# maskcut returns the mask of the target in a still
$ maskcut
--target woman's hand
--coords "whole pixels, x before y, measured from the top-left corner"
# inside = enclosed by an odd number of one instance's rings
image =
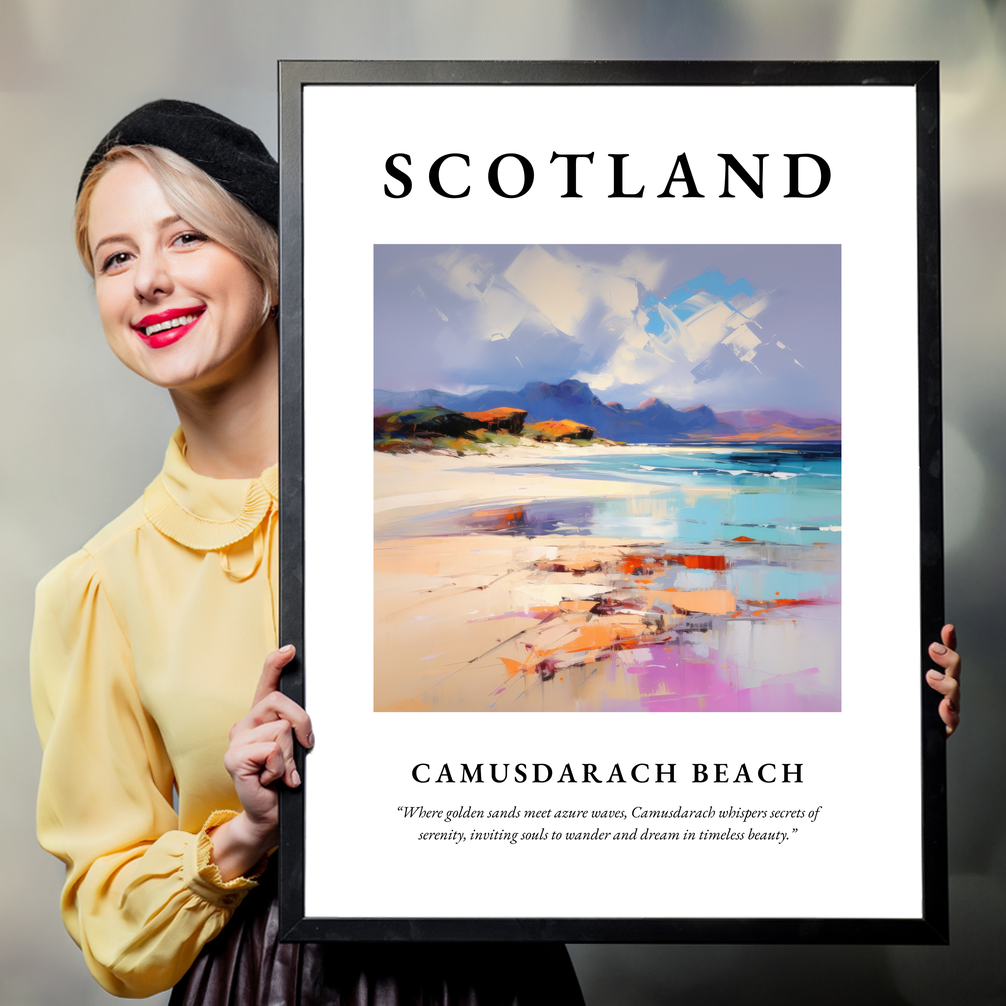
[[[242,813],[209,833],[213,848],[211,857],[225,881],[244,874],[254,867],[278,840],[278,792],[273,784],[282,779],[286,786],[297,788],[301,781],[294,762],[293,735],[306,747],[313,747],[314,740],[310,718],[303,708],[278,690],[278,682],[283,669],[296,654],[293,645],[269,653],[249,713],[232,727],[224,764],[230,774],[243,809]]]
[[[941,643],[930,644],[929,651],[930,658],[941,667],[943,671],[932,669],[927,672],[926,679],[929,686],[944,696],[939,706],[939,714],[946,727],[946,736],[950,736],[959,725],[961,659],[957,651],[957,642],[955,628],[949,624],[944,626],[941,632]]]

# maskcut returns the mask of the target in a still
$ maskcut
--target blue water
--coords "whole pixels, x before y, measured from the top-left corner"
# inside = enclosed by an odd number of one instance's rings
[[[500,476],[548,475],[557,478],[641,483],[660,487],[657,492],[630,496],[591,496],[537,501],[523,506],[523,517],[502,527],[488,527],[484,519],[472,519],[474,508],[456,508],[409,521],[410,534],[492,532],[508,534],[591,534],[605,537],[650,539],[699,544],[745,537],[766,542],[800,544],[841,542],[841,445],[817,445],[720,449],[698,448],[685,452],[593,454],[591,447],[571,450],[569,456],[537,464],[499,465],[493,469]]]
[[[828,444],[797,450],[791,448],[711,450],[707,448],[684,452],[590,455],[591,448],[579,448],[577,455],[543,464],[500,466],[495,469],[501,474],[523,475],[545,471],[561,477],[628,481],[660,484],[673,487],[685,484],[694,485],[766,489],[766,478],[775,483],[796,480],[801,489],[819,488],[840,489],[841,469],[840,445]]]
[[[825,444],[811,447],[681,451],[641,454],[625,453],[590,456],[586,447],[582,455],[542,464],[501,466],[495,470],[501,475],[544,474],[563,478],[620,481],[654,484],[667,488],[649,495],[586,499],[580,503],[581,515],[570,514],[565,527],[553,526],[551,532],[592,533],[608,537],[655,537],[670,541],[701,542],[745,536],[762,541],[786,543],[841,542],[841,445]],[[535,524],[535,519],[556,525],[557,512],[575,503],[571,500],[536,503],[526,508],[525,523]]]

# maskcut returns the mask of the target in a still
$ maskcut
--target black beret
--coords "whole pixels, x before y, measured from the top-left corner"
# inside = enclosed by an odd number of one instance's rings
[[[149,145],[169,149],[199,167],[252,211],[276,228],[279,220],[279,166],[255,133],[228,118],[198,104],[174,99],[161,99],[144,105],[129,114],[113,127],[91,155],[83,171],[78,188],[78,196],[89,173],[113,146]]]

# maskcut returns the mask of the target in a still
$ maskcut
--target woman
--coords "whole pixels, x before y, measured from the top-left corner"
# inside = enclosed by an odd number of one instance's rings
[[[140,500],[43,579],[38,591],[32,649],[33,703],[44,752],[37,821],[41,844],[66,864],[63,918],[98,983],[117,996],[147,996],[175,985],[171,1003],[338,1003],[379,999],[383,1003],[583,1003],[563,946],[279,945],[270,852],[277,843],[277,785],[299,786],[292,739],[313,746],[307,713],[277,690],[279,675],[294,654],[291,646],[276,650],[278,388],[277,271],[278,172],[276,164],[254,133],[198,105],[160,100],[131,113],[106,136],[84,168],[76,210],[77,249],[93,278],[105,339],[126,367],[170,392],[180,420],[161,471]]]

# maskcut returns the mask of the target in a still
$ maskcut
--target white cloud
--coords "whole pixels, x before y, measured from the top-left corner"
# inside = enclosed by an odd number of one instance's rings
[[[522,251],[503,274],[508,283],[537,308],[561,332],[574,336],[580,335],[581,322],[597,303],[605,305],[605,317],[629,318],[638,306],[638,292],[635,280],[608,271],[604,271],[578,260],[563,261],[538,246],[530,246]]]

